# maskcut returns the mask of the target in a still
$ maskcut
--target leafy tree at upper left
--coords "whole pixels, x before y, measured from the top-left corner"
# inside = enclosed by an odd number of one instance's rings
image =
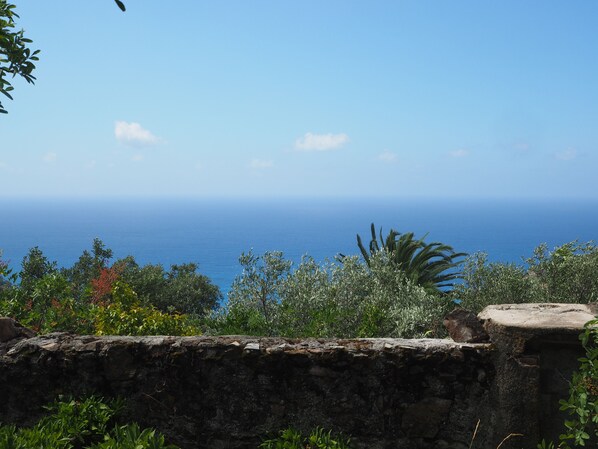
[[[14,89],[8,78],[15,78],[17,75],[23,78],[29,83],[33,84],[36,79],[32,72],[36,69],[34,62],[39,60],[38,55],[41,50],[34,50],[33,52],[29,46],[33,41],[25,37],[24,30],[17,31],[15,20],[20,16],[15,12],[16,6],[10,3],[6,0],[0,0],[0,93],[12,100],[13,98],[11,93]],[[123,11],[126,9],[124,3],[119,0],[115,0],[116,5]],[[6,114],[7,112],[0,100],[0,113]]]
[[[17,75],[23,78],[29,83],[34,83],[35,78],[32,74],[35,68],[34,61],[39,61],[37,56],[39,50],[32,51],[28,46],[33,42],[24,36],[24,30],[16,31],[16,26],[15,19],[20,17],[15,12],[15,5],[9,3],[5,0],[0,0],[0,93],[12,100],[11,91],[14,89],[8,77],[15,78]],[[1,101],[0,103],[0,113],[7,113]]]

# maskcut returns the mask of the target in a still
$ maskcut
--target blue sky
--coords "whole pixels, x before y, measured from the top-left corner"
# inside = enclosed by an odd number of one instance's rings
[[[14,101],[3,102],[10,114],[0,117],[0,196],[260,196],[541,197],[598,198],[596,176],[598,165],[598,3],[594,1],[352,1],[272,1],[126,0],[127,12],[122,14],[112,0],[54,1],[13,0],[21,17],[19,23],[41,51],[35,87],[15,81]]]

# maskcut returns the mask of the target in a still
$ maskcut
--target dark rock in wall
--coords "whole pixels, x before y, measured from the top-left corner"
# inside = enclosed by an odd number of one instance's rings
[[[450,409],[452,404],[452,400],[430,397],[408,406],[405,411],[402,421],[402,428],[409,437],[419,437],[431,439],[436,437],[442,426],[446,423]]]
[[[443,323],[447,330],[452,340],[456,342],[471,343],[477,343],[489,341],[489,337],[477,315],[471,312],[461,308],[457,308],[448,314],[445,318]]]
[[[22,338],[31,338],[36,335],[34,331],[23,326],[18,322],[11,318],[5,317],[0,317],[0,343],[7,342],[15,339]]]

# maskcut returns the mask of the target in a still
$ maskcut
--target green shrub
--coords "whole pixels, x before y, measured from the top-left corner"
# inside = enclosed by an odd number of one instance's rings
[[[192,317],[175,313],[171,314],[162,312],[151,306],[142,306],[135,292],[125,283],[117,280],[112,291],[112,298],[109,304],[93,307],[92,311],[94,328],[94,333],[100,335],[201,335],[201,329]]]
[[[291,337],[413,337],[442,334],[439,326],[445,313],[451,306],[450,301],[428,293],[421,287],[415,285],[389,261],[387,253],[379,252],[371,257],[368,266],[356,257],[345,257],[342,262],[326,262],[320,265],[308,256],[292,271],[290,262],[285,260],[281,253],[267,253],[263,256],[242,255],[243,273],[233,284],[228,304],[206,321],[210,332],[221,334],[273,335]]]
[[[307,437],[292,428],[288,428],[279,432],[278,436],[272,439],[265,440],[259,447],[259,449],[350,449],[350,439],[342,436],[332,436],[331,431],[326,432],[321,428],[315,428]]]
[[[598,248],[591,243],[580,244],[576,242],[571,242],[549,251],[544,243],[536,248],[532,257],[525,260],[525,265],[498,263],[488,263],[486,254],[478,253],[466,259],[463,271],[463,283],[455,286],[452,295],[464,308],[477,312],[481,311],[486,305],[497,304],[540,302],[583,303],[598,301]]]
[[[11,288],[18,279],[18,275],[12,271],[7,262],[1,259],[3,253],[1,248],[0,250],[0,298],[1,300],[5,291]]]
[[[170,270],[166,271],[162,266],[149,264],[141,267],[136,263],[133,257],[129,257],[115,262],[114,266],[122,267],[122,279],[129,284],[138,295],[142,303],[153,306],[163,312],[174,312],[202,316],[214,309],[222,298],[219,288],[211,282],[209,278],[197,272],[198,266],[194,263],[189,263],[171,266]]]
[[[312,259],[306,258],[283,285],[283,300],[281,306],[282,333],[295,337],[305,336],[318,337],[420,337],[435,331],[444,314],[448,302],[428,293],[421,287],[414,285],[403,273],[388,262],[385,253],[378,253],[370,258],[369,267],[354,257],[346,257],[341,264],[329,262],[319,267]]]
[[[38,332],[45,333],[53,331],[62,331],[80,333],[90,333],[92,328],[89,318],[89,312],[88,307],[76,302],[72,295],[69,282],[58,271],[43,275],[40,279],[30,279],[27,290],[14,284],[4,290],[0,298],[0,315],[9,316]]]
[[[41,429],[37,428],[31,429],[19,429],[14,426],[2,426],[0,429],[0,449],[70,449],[74,447],[69,438],[65,438],[62,434],[54,433],[49,429]]]
[[[463,283],[456,285],[452,293],[453,297],[459,300],[462,307],[475,312],[479,312],[485,307],[492,304],[508,304],[519,303],[542,302],[543,298],[535,285],[536,279],[529,275],[526,268],[512,263],[488,263],[486,253],[476,253],[465,260],[463,270]]]
[[[50,415],[42,418],[34,429],[38,429],[49,432],[52,434],[61,435],[72,443],[82,444],[95,436],[106,434],[109,423],[112,424],[115,417],[120,411],[123,405],[122,401],[117,400],[107,401],[97,397],[93,396],[81,401],[72,399],[68,401],[58,400],[46,407]]]
[[[135,423],[115,427],[111,433],[105,436],[104,442],[93,444],[89,449],[177,449],[177,446],[166,444],[164,436],[152,429],[145,429],[141,430],[137,424]]]
[[[70,400],[64,401],[56,401],[45,408],[51,413],[44,417],[34,426],[30,428],[17,428],[13,426],[0,426],[0,449],[55,449],[79,447],[86,443],[101,439],[106,431],[108,424],[112,422],[122,405],[120,401],[105,401],[96,397],[91,397],[81,401]]]
[[[570,384],[568,400],[560,400],[560,411],[566,411],[571,418],[564,421],[565,432],[559,436],[560,443],[557,447],[561,449],[567,449],[585,447],[591,442],[595,445],[598,441],[598,317],[584,325],[584,330],[580,336],[586,355],[579,359],[580,365],[578,371],[574,373]],[[537,449],[555,449],[555,442],[543,440],[537,445]]]
[[[586,353],[585,357],[580,359],[580,368],[573,376],[570,386],[570,395],[568,400],[561,400],[561,410],[566,411],[572,418],[565,421],[566,431],[560,437],[562,448],[566,449],[570,447],[569,442],[573,443],[574,447],[583,446],[591,440],[598,444],[598,318],[586,323],[580,338]]]
[[[61,273],[64,275],[71,285],[74,297],[79,302],[88,302],[90,293],[92,280],[98,277],[102,269],[107,267],[109,261],[113,255],[113,251],[105,246],[105,245],[100,239],[96,238],[93,241],[91,252],[85,249],[82,254],[72,267],[61,269]]]
[[[14,274],[5,262],[0,261],[0,315],[12,317],[24,325],[40,333],[60,331],[82,334],[120,335],[200,335],[199,316],[214,306],[216,300],[220,298],[219,290],[204,276],[196,273],[196,264],[174,265],[168,274],[159,266],[138,267],[131,256],[111,266],[107,265],[112,256],[112,251],[106,248],[101,240],[95,238],[91,252],[86,250],[71,268],[58,270],[55,262],[50,262],[36,246],[23,259],[21,273]],[[151,288],[144,284],[145,274],[156,271],[166,287],[150,293]],[[141,297],[125,280],[124,274],[145,289],[145,296]],[[184,310],[190,310],[193,314],[183,314]],[[151,302],[156,301],[160,308]]]
[[[553,251],[549,251],[544,243],[535,249],[533,256],[526,261],[529,265],[529,275],[534,278],[537,289],[552,302],[581,303],[598,302],[598,248],[592,242],[580,243],[574,241],[555,248]]]

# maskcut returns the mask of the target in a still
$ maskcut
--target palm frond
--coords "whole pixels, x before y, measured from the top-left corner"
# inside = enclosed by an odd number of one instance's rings
[[[370,267],[370,257],[381,251],[385,251],[389,256],[389,261],[396,265],[397,269],[403,271],[408,278],[429,291],[438,293],[453,286],[453,282],[461,276],[458,268],[461,263],[460,259],[468,255],[462,252],[456,253],[451,246],[438,242],[426,243],[425,239],[428,234],[417,240],[413,232],[401,233],[392,228],[384,238],[381,227],[377,237],[374,222],[370,228],[371,236],[368,253],[359,234],[357,236],[357,243],[365,262]]]

